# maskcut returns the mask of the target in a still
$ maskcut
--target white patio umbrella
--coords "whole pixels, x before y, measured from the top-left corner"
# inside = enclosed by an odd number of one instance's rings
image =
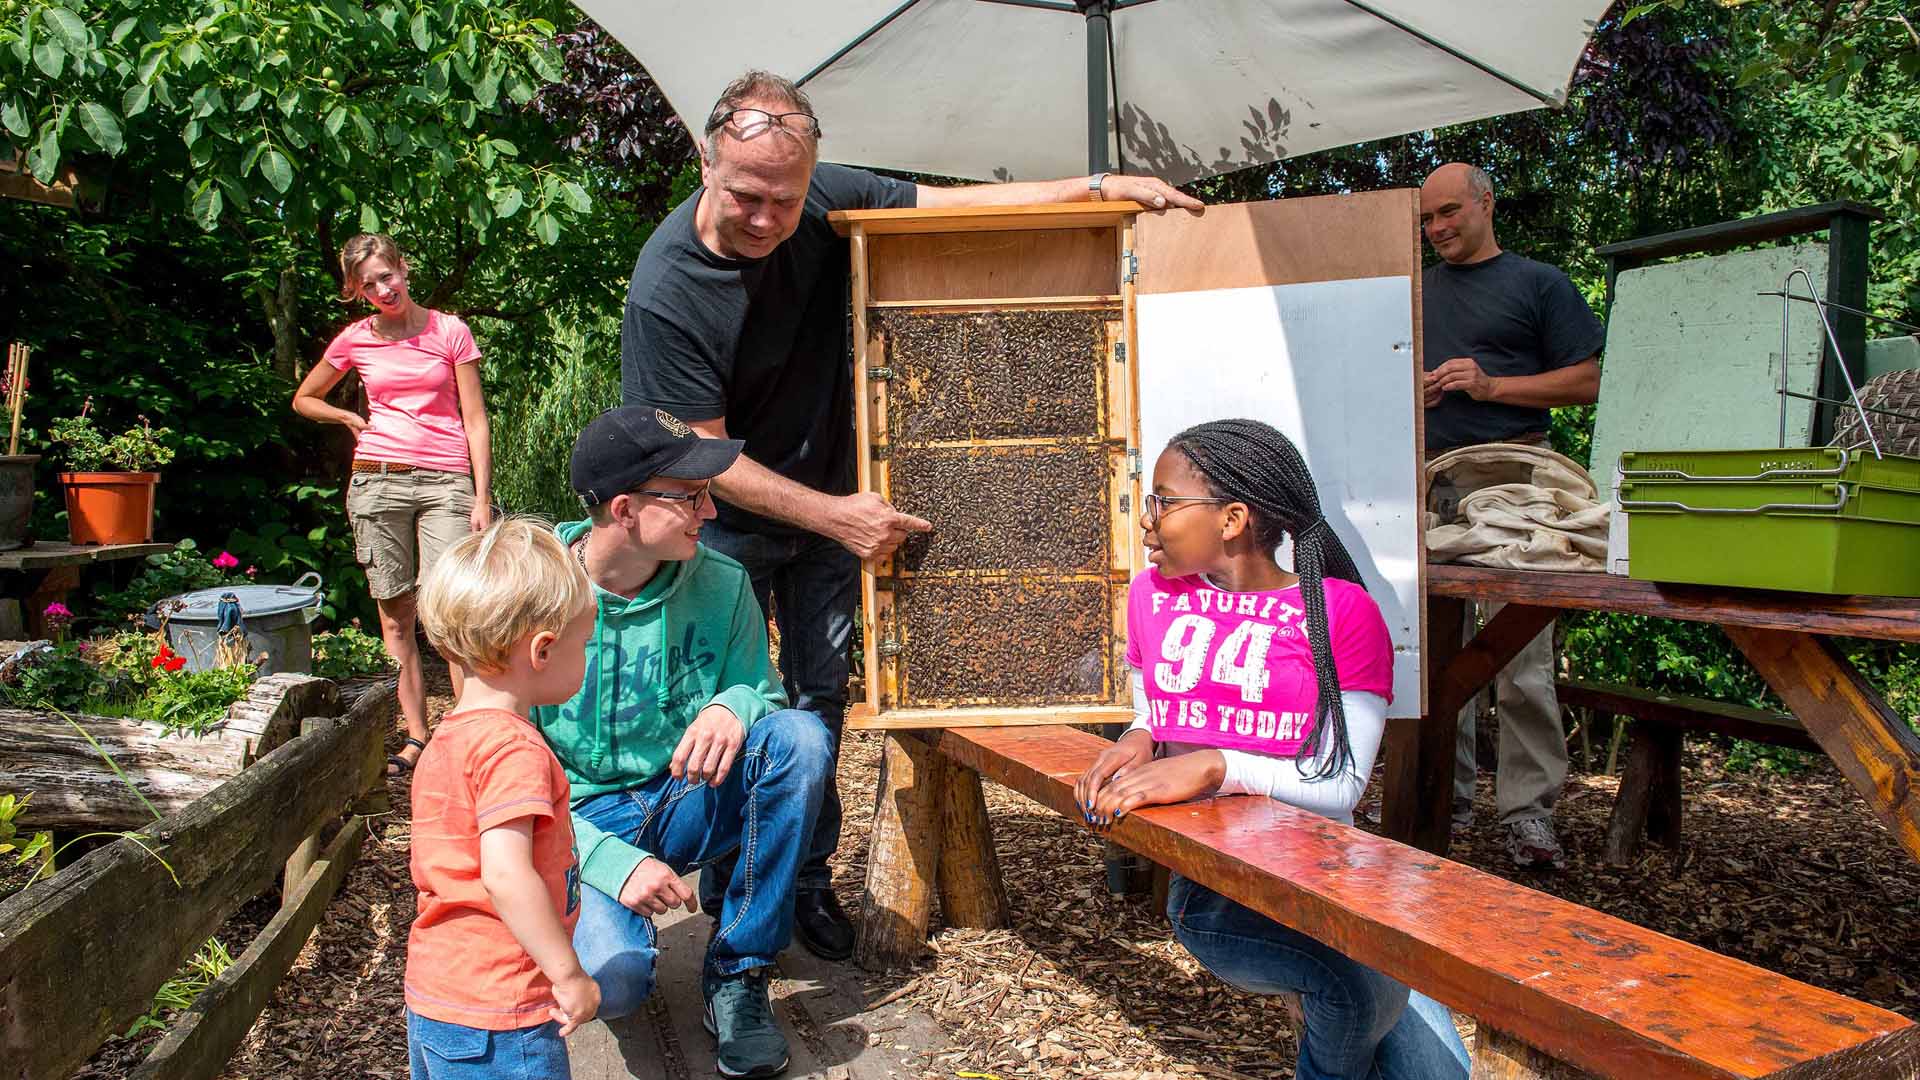
[[[698,133],[724,84],[751,66],[796,78],[813,100],[825,133],[821,154],[828,160],[972,179],[1041,179],[1120,167],[1177,183],[1333,147],[1563,102],[1573,68],[1608,0],[834,0],[710,0],[702,5],[658,0],[575,0],[639,59],[689,127]]]

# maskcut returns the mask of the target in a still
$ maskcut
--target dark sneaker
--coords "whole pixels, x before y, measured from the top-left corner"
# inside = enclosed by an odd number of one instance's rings
[[[1456,798],[1452,802],[1450,829],[1453,837],[1460,837],[1470,830],[1473,824],[1474,808],[1472,801]]]
[[[808,889],[797,892],[795,907],[795,932],[801,943],[816,956],[829,961],[844,961],[852,955],[855,943],[854,928],[831,889]]]
[[[721,1075],[733,1078],[761,1078],[779,1076],[789,1065],[788,1043],[776,1024],[770,1000],[768,969],[758,968],[725,977],[710,972],[703,976],[703,993],[706,1000],[705,1027],[717,1039],[717,1069]]]
[[[1531,819],[1514,823],[1508,827],[1507,851],[1515,866],[1524,869],[1565,869],[1564,851],[1547,819]]]

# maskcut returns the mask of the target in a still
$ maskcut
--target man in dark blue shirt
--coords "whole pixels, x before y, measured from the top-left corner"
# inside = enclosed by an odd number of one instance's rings
[[[1604,330],[1564,272],[1501,249],[1493,232],[1493,189],[1485,171],[1455,162],[1433,171],[1421,189],[1421,227],[1442,261],[1424,271],[1422,295],[1427,457],[1462,446],[1494,442],[1547,444],[1551,408],[1596,401]],[[1564,867],[1564,852],[1551,826],[1552,810],[1565,780],[1568,752],[1554,685],[1553,629],[1549,626],[1497,677],[1495,691],[1500,722],[1496,804],[1511,859],[1522,868]],[[1462,710],[1455,773],[1455,821],[1470,822],[1475,769],[1473,704]]]

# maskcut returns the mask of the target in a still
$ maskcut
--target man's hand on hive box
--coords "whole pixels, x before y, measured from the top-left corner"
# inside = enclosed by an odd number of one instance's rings
[[[910,534],[932,531],[933,525],[924,519],[900,512],[876,493],[862,492],[840,498],[834,533],[828,534],[864,561],[882,560],[893,554]]]

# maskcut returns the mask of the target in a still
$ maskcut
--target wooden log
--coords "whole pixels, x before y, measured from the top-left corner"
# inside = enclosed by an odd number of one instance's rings
[[[1865,681],[1829,639],[1815,635],[1728,625],[1723,629],[1807,729],[1896,839],[1912,856],[1920,860],[1920,737],[1890,710],[1878,692]]]
[[[355,816],[337,835],[322,856],[290,890],[281,911],[267,924],[240,957],[197,998],[193,1006],[176,1018],[170,1031],[132,1074],[133,1080],[198,1080],[219,1074],[302,950],[359,854],[367,831],[367,818]]]
[[[263,756],[298,734],[303,718],[341,715],[340,692],[331,680],[295,673],[277,673],[256,679],[241,700],[229,708],[226,725],[231,731],[245,735],[250,741],[249,761]]]
[[[1477,1029],[1471,1067],[1471,1080],[1594,1080],[1592,1074],[1557,1061],[1528,1044],[1495,1029],[1480,1025]]]
[[[34,794],[19,822],[26,827],[82,831],[137,829],[155,820],[141,796],[162,816],[176,814],[241,771],[249,742],[247,735],[218,728],[201,737],[168,733],[161,725],[130,719],[70,714],[86,735],[58,715],[34,711],[0,709],[0,772],[11,790]],[[102,750],[127,774],[124,781],[101,756]]]
[[[908,732],[890,733],[885,739],[863,900],[863,913],[856,946],[856,963],[870,971],[910,965],[924,952],[941,850],[941,782],[945,766],[922,739]]]
[[[936,870],[936,885],[944,920],[948,926],[994,930],[1009,924],[1007,896],[997,856],[979,776],[971,770],[948,763],[938,755],[931,755],[928,762],[939,765],[943,776],[944,796],[941,801],[941,848]]]
[[[107,1038],[147,1010],[153,994],[241,902],[269,884],[295,846],[322,822],[336,816],[379,777],[364,743],[379,736],[369,725],[341,722],[287,744],[182,811],[148,827],[141,843],[128,838],[86,856],[72,867],[0,902],[0,1053],[8,1076],[50,1080],[68,1075]]]

